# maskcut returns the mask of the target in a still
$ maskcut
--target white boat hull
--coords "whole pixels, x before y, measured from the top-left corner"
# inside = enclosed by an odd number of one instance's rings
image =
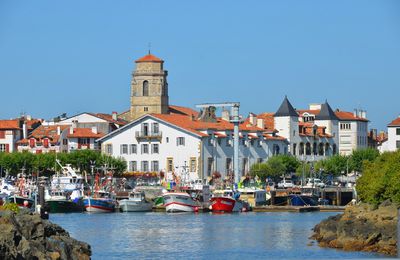
[[[190,205],[185,205],[178,203],[173,202],[171,203],[166,205],[166,212],[174,213],[177,212],[194,212],[196,208]]]
[[[152,204],[150,203],[142,202],[138,202],[130,200],[126,199],[128,200],[123,200],[119,201],[119,204],[121,211],[126,212],[141,212],[152,211]]]

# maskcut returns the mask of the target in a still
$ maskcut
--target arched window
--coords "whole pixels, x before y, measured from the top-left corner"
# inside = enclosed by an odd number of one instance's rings
[[[306,155],[311,155],[311,145],[308,141],[306,144]]]
[[[273,146],[273,155],[278,155],[280,153],[280,149],[279,145],[275,144]]]
[[[332,148],[332,152],[334,156],[337,152],[336,149],[337,151],[336,144],[333,144]]]
[[[324,144],[322,143],[319,144],[318,154],[321,156],[325,155],[324,154]]]
[[[313,154],[316,155],[318,154],[317,145],[317,144],[315,141],[313,144]]]
[[[143,82],[143,96],[149,96],[149,89],[148,82],[147,80]]]
[[[325,146],[325,156],[329,156],[330,154],[330,147],[329,143],[326,143]]]
[[[304,153],[304,143],[301,142],[299,146],[299,155],[303,155]]]

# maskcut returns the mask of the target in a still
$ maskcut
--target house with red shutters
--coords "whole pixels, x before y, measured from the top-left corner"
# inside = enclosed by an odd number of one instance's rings
[[[64,139],[68,138],[67,137],[68,131],[69,126],[55,125],[50,126],[42,125],[31,132],[27,137],[22,139],[17,142],[18,151],[20,152],[27,151],[38,154],[40,153],[57,152],[68,152],[68,144],[65,144]]]
[[[7,153],[16,151],[16,142],[22,138],[22,122],[19,120],[0,120],[0,152],[5,152]]]

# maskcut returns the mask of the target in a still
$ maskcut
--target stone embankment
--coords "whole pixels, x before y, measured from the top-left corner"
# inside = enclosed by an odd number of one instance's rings
[[[367,204],[363,204],[352,206],[348,206],[343,214],[330,217],[314,227],[314,233],[311,238],[317,240],[320,246],[325,247],[336,248],[351,251],[362,251],[382,253],[393,256],[397,255],[397,234],[398,210],[399,206],[387,201],[376,207]]]
[[[42,220],[39,215],[26,212],[21,212],[17,214],[11,211],[0,211],[0,259],[64,259],[81,260],[90,259],[91,253],[90,245],[76,240],[70,237],[68,232],[59,226],[54,224],[47,220]]]

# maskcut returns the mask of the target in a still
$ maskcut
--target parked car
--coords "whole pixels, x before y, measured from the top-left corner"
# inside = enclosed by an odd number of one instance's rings
[[[306,186],[309,187],[314,187],[323,188],[325,187],[325,183],[320,180],[321,179],[313,178],[307,178],[307,181]]]
[[[294,186],[293,182],[291,180],[287,180],[285,179],[281,181],[278,184],[278,188],[293,188]]]

